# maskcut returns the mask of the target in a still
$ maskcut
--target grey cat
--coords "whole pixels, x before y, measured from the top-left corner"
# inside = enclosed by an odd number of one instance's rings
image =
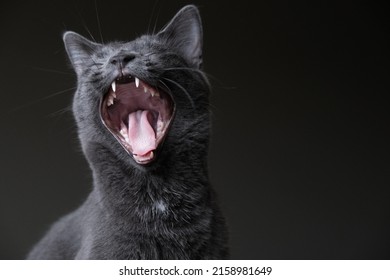
[[[198,10],[195,6],[189,5],[180,10],[167,26],[156,34],[142,36],[131,42],[113,42],[105,45],[92,42],[73,32],[66,32],[63,37],[67,52],[78,79],[78,87],[74,97],[73,110],[83,151],[92,170],[94,188],[84,203],[76,210],[57,221],[28,255],[28,259],[226,259],[229,255],[225,221],[217,204],[215,193],[209,183],[207,158],[209,141],[210,120],[208,104],[209,84],[201,69],[202,59],[202,27]]]

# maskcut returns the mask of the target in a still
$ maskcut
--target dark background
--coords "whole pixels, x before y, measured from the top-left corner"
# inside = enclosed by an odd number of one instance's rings
[[[389,78],[387,9],[378,5],[365,6],[340,1],[334,5],[324,1],[312,1],[306,4],[276,1],[122,1],[49,1],[1,2],[0,7],[1,108],[0,113],[0,259],[22,259],[53,221],[80,205],[91,188],[90,171],[80,149],[70,109],[75,77],[67,61],[61,38],[63,31],[73,30],[101,42],[100,27],[103,40],[130,40],[157,26],[158,31],[184,4],[193,3],[199,6],[204,25],[204,45],[205,70],[210,76],[214,91],[212,96],[213,134],[210,156],[211,176],[230,226],[232,259],[390,259],[390,187],[388,83]]]

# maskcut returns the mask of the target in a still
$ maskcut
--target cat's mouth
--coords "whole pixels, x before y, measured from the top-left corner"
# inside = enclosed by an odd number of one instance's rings
[[[156,156],[156,151],[162,142],[166,135],[174,113],[174,102],[170,95],[161,89],[150,85],[136,77],[129,76],[118,78],[112,82],[110,89],[101,100],[101,118],[103,123],[129,154],[132,155],[135,161],[140,164],[147,164],[153,161]]]

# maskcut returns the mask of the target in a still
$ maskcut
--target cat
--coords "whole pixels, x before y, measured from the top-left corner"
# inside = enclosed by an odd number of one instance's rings
[[[218,205],[215,192],[209,182],[207,158],[210,133],[209,95],[210,91],[209,83],[202,70],[202,27],[199,12],[196,6],[190,5],[181,9],[162,30],[155,34],[141,36],[133,41],[102,44],[91,41],[74,32],[68,31],[63,36],[66,51],[77,76],[78,85],[73,102],[73,111],[82,148],[93,174],[93,189],[84,203],[76,210],[57,221],[28,255],[27,259],[227,259],[229,255],[227,225]]]

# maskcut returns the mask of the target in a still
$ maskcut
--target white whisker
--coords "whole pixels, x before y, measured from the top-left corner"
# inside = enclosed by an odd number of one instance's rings
[[[188,98],[191,103],[191,105],[195,110],[195,105],[193,100],[192,98],[186,89],[178,83],[172,80],[167,78],[163,78],[163,79],[172,83],[177,86],[177,87],[183,91]]]
[[[39,67],[31,67],[36,70],[43,71],[47,72],[60,74],[67,75],[73,75],[73,73],[69,72],[62,71],[54,69],[43,68]]]
[[[27,108],[40,103],[41,102],[59,95],[62,94],[63,94],[76,89],[76,87],[72,87],[64,90],[59,91],[49,95],[27,103],[11,108],[9,108],[11,109],[7,112],[10,113],[21,110],[22,109]]]
[[[95,8],[97,21],[99,33],[100,33],[101,42],[104,43],[102,32],[100,19],[99,16],[97,4],[97,1],[95,0]]]

